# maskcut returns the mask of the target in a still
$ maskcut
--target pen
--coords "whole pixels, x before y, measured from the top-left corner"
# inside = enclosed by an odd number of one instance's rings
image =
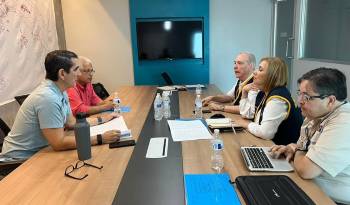
[[[166,138],[164,138],[163,149],[162,157],[163,156],[165,156],[165,150],[166,142]]]

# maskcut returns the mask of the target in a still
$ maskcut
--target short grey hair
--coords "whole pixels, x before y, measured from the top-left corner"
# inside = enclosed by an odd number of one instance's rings
[[[256,65],[256,60],[255,55],[249,52],[245,51],[238,53],[240,54],[244,54],[248,56],[248,60],[251,65],[252,63],[254,70]]]
[[[84,67],[85,64],[91,64],[92,66],[92,61],[88,58],[84,56],[79,56],[78,59],[80,59]]]

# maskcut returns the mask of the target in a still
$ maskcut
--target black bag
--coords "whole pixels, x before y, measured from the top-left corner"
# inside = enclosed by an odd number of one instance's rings
[[[306,195],[304,191],[293,182],[288,176],[282,175],[265,175],[263,176],[240,176],[236,178],[235,182],[244,199],[248,205],[315,205],[315,203]]]
[[[108,92],[103,85],[104,84],[98,83],[92,84],[93,86],[93,88],[96,94],[103,100],[107,98],[108,96],[109,98],[109,94]]]

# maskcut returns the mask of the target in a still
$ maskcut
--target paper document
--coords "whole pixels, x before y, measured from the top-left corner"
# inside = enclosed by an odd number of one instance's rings
[[[90,135],[93,136],[97,135],[98,134],[102,134],[107,131],[112,130],[119,130],[121,131],[121,135],[120,140],[124,140],[127,139],[132,138],[131,132],[127,127],[124,120],[123,116],[120,116],[120,117],[112,119],[111,121],[98,125],[90,127]]]
[[[173,140],[174,141],[185,141],[190,140],[207,139],[211,139],[213,138],[204,124],[199,120],[168,120],[168,122]]]
[[[160,137],[156,138],[151,138],[149,143],[146,155],[146,158],[162,158],[167,157],[168,147],[168,138],[166,137]]]
[[[188,174],[184,175],[185,186],[186,200],[186,205],[239,205],[241,204],[238,197],[233,185],[231,185],[229,181],[231,179],[227,173],[222,174]]]

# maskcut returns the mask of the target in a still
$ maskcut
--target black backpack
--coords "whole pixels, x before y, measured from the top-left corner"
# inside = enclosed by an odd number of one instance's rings
[[[93,86],[93,88],[96,94],[103,100],[107,98],[108,96],[109,98],[109,94],[108,92],[103,85],[104,84],[98,83],[92,84]]]

